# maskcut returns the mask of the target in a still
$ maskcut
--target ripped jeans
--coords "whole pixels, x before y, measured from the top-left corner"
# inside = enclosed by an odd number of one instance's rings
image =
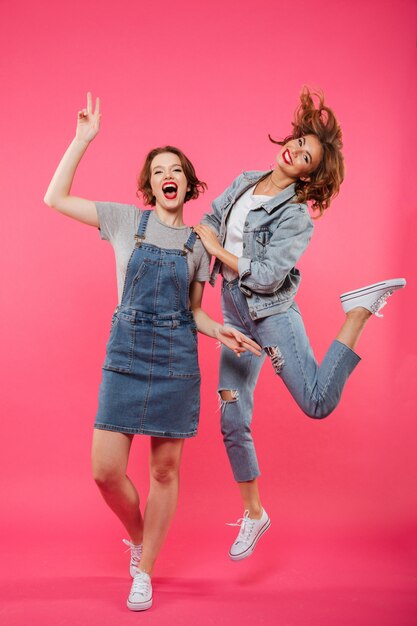
[[[316,361],[307,336],[298,306],[294,302],[286,312],[272,315],[255,321],[250,318],[246,299],[240,290],[236,280],[222,283],[222,305],[224,322],[236,328],[250,337],[263,347],[265,353],[258,357],[247,351],[237,360],[233,352],[222,346],[220,363],[219,392],[230,391],[228,400],[221,400],[221,428],[226,449],[235,479],[239,482],[249,481],[260,475],[256,453],[251,431],[255,387],[266,355],[270,357],[276,374],[280,377],[299,406],[309,417],[321,419],[330,414],[338,404],[346,381],[360,360],[359,356],[348,347],[336,340],[332,342],[320,366]]]

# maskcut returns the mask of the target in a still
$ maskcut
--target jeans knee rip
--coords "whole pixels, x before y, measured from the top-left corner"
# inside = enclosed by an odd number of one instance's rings
[[[237,402],[238,398],[239,398],[239,394],[238,390],[237,390],[222,389],[218,391],[219,407],[220,409],[224,408],[225,405]],[[222,393],[228,394],[230,394],[230,398],[228,399],[224,399]]]
[[[265,347],[264,349],[267,355],[271,358],[271,362],[273,367],[276,374],[280,374],[280,373],[285,362],[282,354],[278,346],[272,346],[270,347]]]

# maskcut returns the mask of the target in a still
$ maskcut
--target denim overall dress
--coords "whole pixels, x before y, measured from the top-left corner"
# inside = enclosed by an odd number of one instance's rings
[[[194,436],[197,431],[200,403],[200,375],[197,350],[197,330],[192,312],[189,308],[189,274],[187,254],[192,252],[197,234],[192,231],[182,250],[161,248],[146,243],[145,235],[150,211],[143,211],[136,236],[136,244],[128,263],[121,304],[117,308],[113,316],[110,336],[107,346],[99,397],[99,404],[95,422],[95,428],[131,434],[143,434],[160,437],[185,438]]]

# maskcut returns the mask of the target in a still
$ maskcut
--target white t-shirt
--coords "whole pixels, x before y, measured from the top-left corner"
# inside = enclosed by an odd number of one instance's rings
[[[243,194],[237,201],[233,207],[228,217],[227,226],[227,232],[224,247],[226,250],[238,257],[241,257],[243,252],[243,230],[247,215],[250,211],[255,209],[271,199],[271,196],[265,195],[253,195],[256,184]],[[226,281],[232,281],[239,275],[223,263],[222,268],[222,274]]]

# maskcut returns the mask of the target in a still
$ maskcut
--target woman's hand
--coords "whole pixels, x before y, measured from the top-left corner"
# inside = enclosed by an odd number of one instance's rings
[[[221,343],[234,352],[237,356],[246,351],[251,351],[255,356],[260,356],[262,352],[262,348],[255,342],[236,329],[232,327],[222,325],[211,318],[202,310],[201,305],[204,288],[204,283],[199,281],[193,281],[190,286],[190,306],[193,312],[198,331],[208,336],[215,338]]]
[[[92,141],[99,131],[101,114],[100,113],[100,102],[99,98],[96,98],[96,103],[94,113],[92,106],[92,96],[91,92],[87,92],[87,108],[83,109],[78,112],[78,117],[76,133],[76,139],[83,142],[88,143]]]
[[[204,224],[199,224],[193,227],[198,236],[201,240],[205,248],[208,252],[210,254],[217,257],[220,261],[231,269],[237,274],[239,274],[238,257],[228,251],[220,244],[214,231],[208,226]]]
[[[235,352],[238,357],[245,351],[249,351],[259,357],[262,353],[262,348],[255,342],[233,327],[227,326],[220,326],[216,332],[217,339],[224,345]]]
[[[99,227],[99,222],[95,202],[86,199],[71,195],[71,186],[79,163],[89,144],[99,131],[100,122],[99,101],[97,97],[95,111],[92,110],[92,95],[88,91],[87,98],[87,108],[79,111],[76,135],[61,160],[55,172],[45,195],[44,200],[47,205],[54,208],[65,215],[92,226]]]
[[[218,241],[217,237],[213,230],[208,226],[204,224],[199,224],[195,226],[194,225],[193,229],[201,240],[205,248],[210,255],[216,256],[223,249],[221,245]]]

